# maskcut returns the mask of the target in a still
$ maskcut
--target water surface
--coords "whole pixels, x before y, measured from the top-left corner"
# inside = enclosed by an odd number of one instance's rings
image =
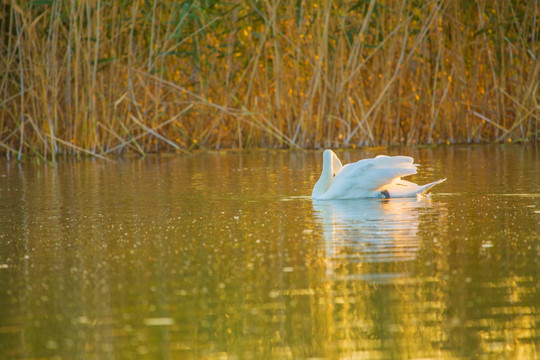
[[[312,202],[309,195],[321,168],[321,153],[277,151],[232,152],[122,159],[111,163],[91,159],[59,162],[55,168],[44,164],[0,162],[0,359],[301,359],[324,358],[408,359],[419,358],[458,359],[540,359],[540,155],[533,146],[481,146],[446,148],[358,150],[338,153],[345,163],[381,153],[412,155],[422,166],[410,180],[421,183],[447,177],[429,199],[352,200]]]

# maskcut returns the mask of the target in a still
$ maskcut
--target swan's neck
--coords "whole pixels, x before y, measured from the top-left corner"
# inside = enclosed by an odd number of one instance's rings
[[[328,189],[333,179],[334,174],[333,167],[333,156],[336,156],[330,151],[328,150],[323,153],[323,167],[321,175],[319,179],[314,186],[312,193],[312,198],[316,199],[321,197]]]

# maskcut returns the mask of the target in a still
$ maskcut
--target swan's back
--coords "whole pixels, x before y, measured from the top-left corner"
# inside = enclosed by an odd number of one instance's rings
[[[380,155],[374,158],[361,160],[357,162],[345,165],[341,170],[334,178],[328,189],[322,197],[327,199],[346,198],[354,198],[373,197],[378,195],[381,187],[391,183],[398,178],[409,175],[416,174],[416,166],[413,162],[413,158],[406,156],[390,156]]]

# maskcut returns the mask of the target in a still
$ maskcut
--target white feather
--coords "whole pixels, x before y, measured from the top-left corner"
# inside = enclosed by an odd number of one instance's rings
[[[342,166],[340,161],[332,150],[325,150],[323,154],[323,169],[320,177],[313,189],[312,198],[320,200],[329,199],[343,199],[384,197],[412,197],[427,192],[430,188],[446,179],[439,180],[422,186],[400,179],[404,176],[415,174],[417,165],[413,163],[413,158],[406,156],[390,156],[380,155],[374,158],[362,160]]]

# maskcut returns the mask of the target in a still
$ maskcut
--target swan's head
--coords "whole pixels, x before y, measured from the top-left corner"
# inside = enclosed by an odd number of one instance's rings
[[[343,167],[339,159],[336,155],[332,150],[327,149],[323,153],[323,166],[320,178],[315,185],[312,192],[312,198],[318,198],[322,196],[328,189],[335,175],[340,172]]]

